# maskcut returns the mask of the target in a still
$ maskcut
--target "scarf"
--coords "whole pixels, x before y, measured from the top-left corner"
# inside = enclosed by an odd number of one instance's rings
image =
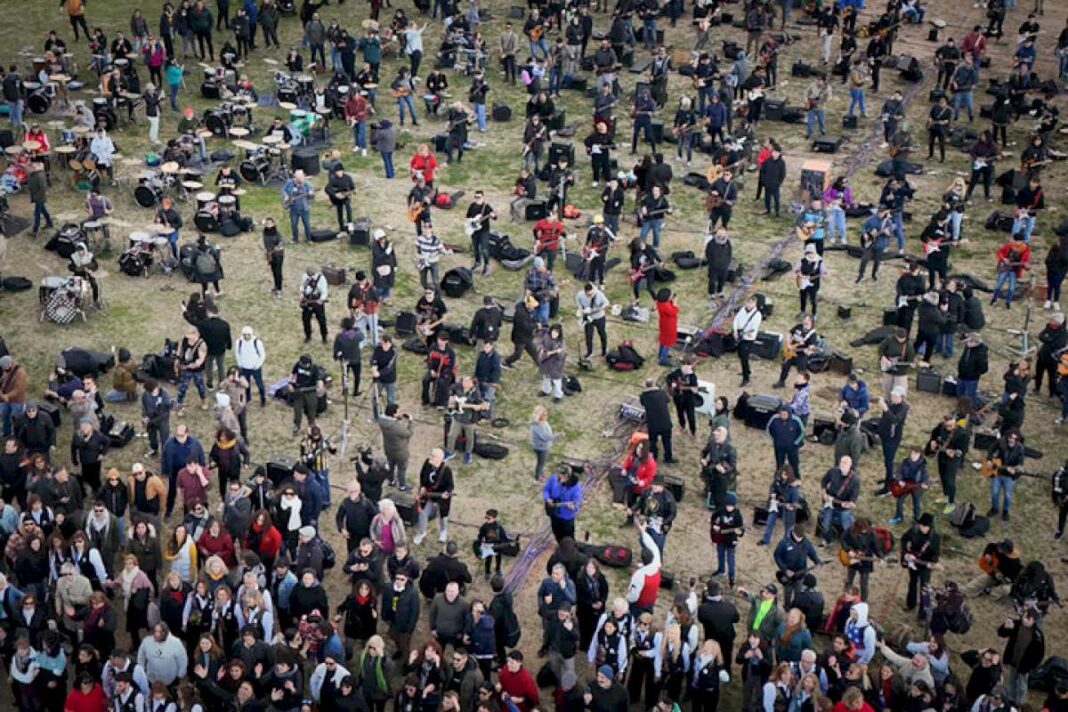
[[[752,630],[758,630],[766,616],[769,614],[774,604],[774,599],[767,599],[761,601],[757,608],[757,612],[752,625]]]

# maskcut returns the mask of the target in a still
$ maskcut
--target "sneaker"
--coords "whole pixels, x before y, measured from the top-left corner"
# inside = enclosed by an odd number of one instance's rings
[[[413,544],[417,546],[420,545],[425,538],[425,534],[417,534],[413,539]]]
[[[463,464],[467,465],[471,464],[472,460],[472,456],[471,453],[465,453],[463,457]]]
[[[894,526],[903,522],[903,517],[894,516],[887,520],[887,525]]]
[[[361,150],[361,156],[366,157],[368,154],[367,150],[368,149],[364,148],[362,149]]]
[[[989,517],[993,517],[997,515],[999,510],[995,507],[992,507],[987,511],[986,516]]]
[[[448,461],[454,458],[455,454],[451,451],[449,450],[445,450],[444,453],[444,461]]]
[[[1008,509],[1002,513],[1002,520],[1006,522],[1009,521],[1010,517]]]
[[[944,504],[949,502],[948,498],[944,496],[941,496],[935,500],[936,505],[937,504]]]
[[[443,544],[447,543],[448,539],[447,535],[445,533],[441,533],[438,538],[438,542],[442,544]]]
[[[953,513],[956,509],[956,505],[952,503],[948,503],[943,509],[943,513],[948,515]]]
[[[1049,300],[1045,300],[1043,307],[1044,310],[1050,310],[1053,303]]]

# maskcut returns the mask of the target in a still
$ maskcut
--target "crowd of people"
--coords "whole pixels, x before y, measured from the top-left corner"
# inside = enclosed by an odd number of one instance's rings
[[[1010,361],[994,394],[984,306],[1011,309],[1032,266],[1036,221],[1046,207],[1042,173],[1057,158],[1059,112],[1039,75],[1041,1],[1021,24],[1014,50],[992,51],[1015,4],[983,2],[988,24],[936,44],[937,92],[925,124],[929,162],[959,144],[968,155],[970,174],[952,181],[918,236],[920,251],[897,275],[885,327],[865,342],[877,346],[881,383],[847,368],[830,423],[813,415],[813,380],[831,386],[819,313],[829,251],[859,247],[858,284],[906,252],[914,143],[901,90],[869,112],[899,35],[921,31],[925,7],[911,0],[866,9],[860,0],[739,5],[746,43],[719,57],[707,47],[731,6],[715,1],[535,2],[491,43],[478,0],[415,2],[424,25],[396,7],[387,29],[374,0],[360,37],[319,13],[326,2],[189,0],[162,8],[157,33],[136,9],[128,31],[89,27],[83,0],[62,0],[76,48],[84,37],[108,108],[144,106],[152,142],[159,141],[163,83],[176,113],[187,58],[247,64],[275,44],[284,14],[299,14],[302,41],[284,59],[289,72],[318,69],[349,90],[334,108],[351,128],[354,155],[377,149],[391,180],[398,133],[376,92],[388,81],[401,126],[434,116],[445,120],[445,156],[421,143],[408,161],[410,244],[422,291],[414,305],[397,304],[404,240],[370,230],[370,261],[339,300],[324,269],[307,265],[296,286],[306,352],[270,387],[279,335],[232,328],[224,309],[222,252],[199,230],[189,252],[178,248],[183,215],[167,198],[156,209],[166,272],[181,265],[201,288],[180,305],[186,328],[148,363],[116,348],[108,389],[69,352],[58,358],[38,399],[13,337],[0,359],[0,541],[0,650],[19,712],[340,712],[344,710],[422,712],[624,712],[631,707],[716,712],[724,695],[745,712],[1013,712],[1026,704],[1030,676],[1046,666],[1045,618],[1056,613],[1055,561],[1026,557],[1006,532],[1017,486],[1030,486],[1024,415],[1045,392],[1068,420],[1068,340],[1059,292],[1068,270],[1068,226],[1044,223],[1045,324],[1035,358]],[[776,389],[787,391],[761,423],[776,465],[756,519],[742,512],[738,481],[753,454],[737,451],[727,397],[716,397],[697,465],[710,543],[677,540],[671,551],[715,551],[715,569],[673,583],[667,544],[679,512],[676,432],[696,441],[703,406],[697,356],[736,351],[744,388],[750,385],[768,305],[752,293],[702,351],[675,358],[683,309],[660,249],[675,220],[675,172],[704,164],[704,245],[708,297],[722,312],[733,262],[731,220],[740,209],[738,176],[754,171],[765,214],[780,219],[787,163],[766,111],[789,35],[775,31],[775,22],[818,38],[818,58],[800,116],[807,140],[825,135],[835,82],[849,87],[848,120],[880,126],[888,166],[878,200],[854,230],[846,217],[858,215],[849,173],[808,185],[792,226],[801,247],[793,272],[801,314],[782,342]],[[565,368],[571,355],[587,370],[601,361],[624,372],[643,365],[631,343],[609,348],[610,255],[627,232],[625,319],[656,322],[661,381],[645,379],[639,398],[642,421],[605,477],[636,543],[628,582],[617,589],[602,567],[628,565],[631,549],[577,541],[593,470],[551,461],[560,451],[553,415],[576,390]],[[502,386],[527,354],[545,401],[530,412],[532,470],[555,544],[526,616],[524,580],[504,568],[519,546],[505,511],[489,506],[473,540],[475,572],[450,520],[460,487],[453,468],[472,465]],[[471,130],[486,132],[494,52],[504,81],[528,92],[509,219],[532,222],[530,249],[499,244],[492,226],[503,217],[479,188],[463,213],[472,267],[438,272],[451,249],[436,214],[452,200],[437,175],[445,164],[462,162]],[[36,233],[50,228],[47,133],[23,120],[28,81],[13,64],[1,81],[9,121],[29,148],[9,166],[15,188],[27,183]],[[583,81],[592,72],[590,133],[581,141],[600,198],[584,236],[569,235],[570,192],[583,168],[551,140],[561,135],[560,92]],[[995,284],[950,273],[950,255],[963,241],[984,242],[972,220],[979,185],[988,203],[995,180],[1013,209],[1004,243],[991,252]],[[77,160],[90,159],[87,220],[110,217],[116,146],[99,116],[74,103]],[[333,366],[347,397],[368,391],[381,448],[358,452],[351,477],[344,442],[327,427]],[[955,404],[921,443],[904,445],[912,379],[933,364],[955,372]],[[491,261],[516,262],[522,295],[513,306],[486,296],[466,330],[451,329],[450,304],[491,271]],[[269,397],[292,408],[295,462],[251,466]],[[869,586],[877,563],[893,558],[909,582],[903,606],[923,633],[901,638],[885,629],[886,593]],[[942,532],[953,528],[989,538],[970,581],[944,579]],[[292,241],[312,240],[313,183],[298,169],[280,187]],[[187,108],[165,159],[211,169],[199,121]],[[357,183],[334,153],[324,187],[341,230],[349,230]],[[285,231],[268,217],[261,222],[263,251],[275,298],[284,294]],[[808,503],[801,485],[810,434],[833,447],[833,465],[816,479],[820,502]],[[1001,71],[989,128],[968,139],[980,76]],[[977,509],[957,494],[970,451],[989,480],[989,510]],[[738,568],[736,553],[754,541],[771,555],[776,581],[759,582]],[[100,265],[84,242],[70,256],[70,269],[100,304]],[[571,345],[560,315],[564,269],[574,273],[581,346]],[[115,450],[131,446],[121,415],[138,408],[149,451],[127,468]],[[1037,121],[1011,171],[994,170],[1024,115]],[[1068,519],[1068,463],[1052,476],[1058,542]],[[1068,675],[1043,677],[1044,711],[1068,710]],[[969,603],[985,595],[1004,605],[1004,621],[978,631]],[[675,67],[662,33],[680,36],[691,20],[693,63]],[[422,362],[421,412],[405,410],[402,371]],[[431,70],[421,79],[424,33],[440,13],[444,30]],[[61,32],[50,32],[47,70],[74,71]],[[416,424],[446,425],[442,448],[413,448]],[[219,193],[238,199],[242,179],[228,163],[215,176]],[[622,72],[644,51],[649,61],[631,99]],[[466,101],[447,101],[447,70],[470,85]],[[895,497],[894,515],[882,524],[871,514],[875,497]],[[278,117],[263,134],[294,143],[298,133]],[[1060,80],[1068,73],[1067,28],[1055,40]],[[196,436],[207,415],[185,418],[190,386],[212,422]],[[58,414],[73,422],[69,453],[59,450]],[[619,171],[628,117],[635,164]],[[692,79],[692,89],[671,97],[673,72]],[[232,94],[256,97],[251,81],[239,75]],[[986,647],[961,652],[959,636],[970,633]],[[390,52],[403,56],[393,79],[383,78]],[[136,65],[144,65],[154,83],[139,91]],[[874,493],[862,487],[861,469],[881,480]],[[836,549],[845,576],[827,575]],[[1029,513],[1033,528],[1044,526],[1045,510]],[[380,321],[387,306],[395,315],[391,332]]]

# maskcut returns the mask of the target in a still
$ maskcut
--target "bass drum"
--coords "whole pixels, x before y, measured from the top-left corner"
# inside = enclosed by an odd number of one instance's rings
[[[198,230],[202,232],[215,232],[218,228],[217,218],[213,212],[207,209],[202,209],[197,211],[194,217],[194,223]]]
[[[97,124],[103,124],[107,131],[113,131],[118,123],[117,114],[110,108],[105,106],[104,108],[96,107],[94,111],[94,118]]]
[[[39,89],[27,98],[27,106],[32,113],[37,114],[44,114],[49,110],[51,102],[51,98],[45,89]]]
[[[152,208],[162,199],[163,195],[162,187],[156,184],[149,182],[143,182],[134,189],[134,198],[138,205],[144,208]]]
[[[256,155],[240,163],[239,174],[246,181],[252,183],[265,183],[270,169],[270,160],[267,156],[261,155]]]
[[[207,113],[204,119],[205,128],[210,131],[216,136],[225,136],[229,127],[232,123],[232,118],[229,112],[215,110]]]

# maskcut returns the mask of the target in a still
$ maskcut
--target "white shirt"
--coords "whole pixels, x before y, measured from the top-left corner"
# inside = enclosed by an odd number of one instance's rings
[[[737,312],[733,322],[733,330],[738,332],[739,340],[750,341],[755,341],[761,325],[762,319],[762,315],[758,308],[754,307],[751,312],[744,307]]]
[[[247,339],[242,336],[237,340],[235,348],[237,365],[242,369],[253,370],[261,368],[264,364],[266,355],[262,340],[254,336],[250,339]]]
[[[110,165],[112,161],[112,157],[115,152],[115,147],[110,138],[106,136],[102,137],[96,136],[91,141],[90,146],[90,150],[97,158],[97,164],[106,166]]]

